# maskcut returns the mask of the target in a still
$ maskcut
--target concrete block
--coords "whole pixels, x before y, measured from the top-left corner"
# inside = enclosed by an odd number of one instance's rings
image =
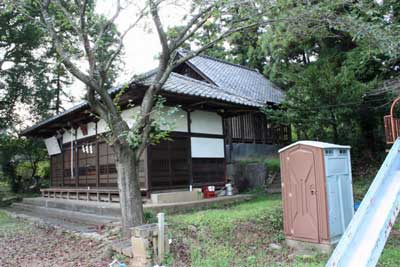
[[[286,239],[286,244],[290,247],[294,249],[297,256],[307,256],[316,254],[320,253],[325,254],[329,254],[333,252],[334,246],[333,244],[326,244],[314,243],[297,240],[290,239]]]
[[[133,237],[131,238],[132,246],[132,253],[134,258],[138,258],[147,259],[149,256],[150,244],[148,239],[146,238],[137,237]]]
[[[132,236],[137,237],[148,238],[152,238],[150,237],[154,236],[158,229],[158,227],[157,223],[152,223],[154,224],[148,224],[135,227],[132,228]]]
[[[175,192],[159,193],[155,193],[151,194],[151,199],[153,204],[177,203],[182,202],[187,202],[199,200],[203,199],[203,196],[201,192],[201,189],[193,189],[193,191],[179,191]]]

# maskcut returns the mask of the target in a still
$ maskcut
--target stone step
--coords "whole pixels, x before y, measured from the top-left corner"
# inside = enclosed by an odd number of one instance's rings
[[[102,225],[107,224],[114,221],[118,221],[119,219],[118,217],[106,216],[102,216],[80,212],[67,210],[63,209],[52,208],[34,205],[26,204],[28,203],[13,203],[10,209],[10,211],[17,213],[24,213],[28,215],[44,219],[48,218],[59,219],[66,221],[74,222],[79,224],[92,225]]]
[[[22,202],[24,204],[40,207],[51,208],[69,211],[108,217],[120,217],[120,208],[119,203],[97,202],[77,200],[54,199],[50,198],[45,198],[42,197],[38,198],[24,198]]]
[[[18,218],[43,225],[48,225],[52,227],[60,228],[64,230],[82,233],[91,235],[96,234],[97,236],[98,225],[89,224],[85,224],[81,222],[74,222],[70,221],[65,218],[57,218],[53,216],[47,216],[43,214],[37,214],[39,213],[29,211],[16,209],[7,208],[2,210],[8,213],[8,215],[14,218]]]
[[[133,258],[132,242],[129,240],[124,240],[126,241],[121,241],[113,242],[112,245],[112,249],[120,254],[125,256],[128,257]]]

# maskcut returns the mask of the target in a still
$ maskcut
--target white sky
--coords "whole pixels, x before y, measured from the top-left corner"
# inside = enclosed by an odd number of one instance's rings
[[[123,58],[124,66],[124,70],[119,76],[117,82],[124,82],[128,80],[135,74],[139,74],[149,70],[157,66],[156,56],[160,53],[160,44],[151,20],[147,19],[128,33],[124,40],[124,53]],[[168,26],[172,26],[180,24],[184,15],[188,12],[188,4],[191,1],[177,1],[167,2],[160,10],[160,16],[164,24],[165,30]],[[129,6],[121,12],[116,22],[119,31],[122,32],[135,20],[136,14],[140,9],[140,5],[144,4],[146,0],[139,0]],[[116,1],[104,0],[97,0],[96,12],[104,15],[110,17],[115,13]],[[82,99],[84,92],[82,83],[77,81],[67,90],[78,100]]]

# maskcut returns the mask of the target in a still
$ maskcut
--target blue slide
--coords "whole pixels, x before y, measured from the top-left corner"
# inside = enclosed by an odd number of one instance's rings
[[[347,228],[325,267],[371,267],[376,266],[383,249],[399,211],[400,205],[400,139],[397,139],[393,145],[370,187],[361,204]]]

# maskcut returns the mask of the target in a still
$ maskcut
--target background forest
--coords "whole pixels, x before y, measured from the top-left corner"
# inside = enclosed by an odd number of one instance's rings
[[[206,54],[257,69],[288,94],[281,109],[266,108],[264,112],[273,120],[292,125],[294,139],[310,139],[352,145],[353,158],[380,159],[384,154],[383,115],[387,114],[390,104],[400,87],[400,4],[397,0],[379,1],[268,1],[263,0],[246,8],[232,9],[231,15],[224,21],[218,16],[209,19],[204,30],[193,36],[190,44],[194,46],[209,43],[226,25],[226,21],[258,20],[252,17],[254,8],[262,7],[266,10],[264,16],[274,22],[267,25],[260,24],[253,29],[235,33],[207,50]],[[66,102],[73,101],[65,89],[72,84],[72,79],[62,66],[49,37],[30,19],[4,4],[0,3],[0,87],[0,180],[10,182],[14,191],[36,190],[38,184],[49,176],[46,154],[42,143],[18,138],[18,133],[25,118],[19,117],[21,109],[30,114],[30,124],[62,112]],[[37,17],[37,10],[33,4],[29,16]],[[169,34],[173,36],[177,28],[169,28]],[[70,30],[67,26],[64,30],[67,36]],[[114,42],[111,35],[109,41]],[[101,20],[101,16],[94,18]]]

